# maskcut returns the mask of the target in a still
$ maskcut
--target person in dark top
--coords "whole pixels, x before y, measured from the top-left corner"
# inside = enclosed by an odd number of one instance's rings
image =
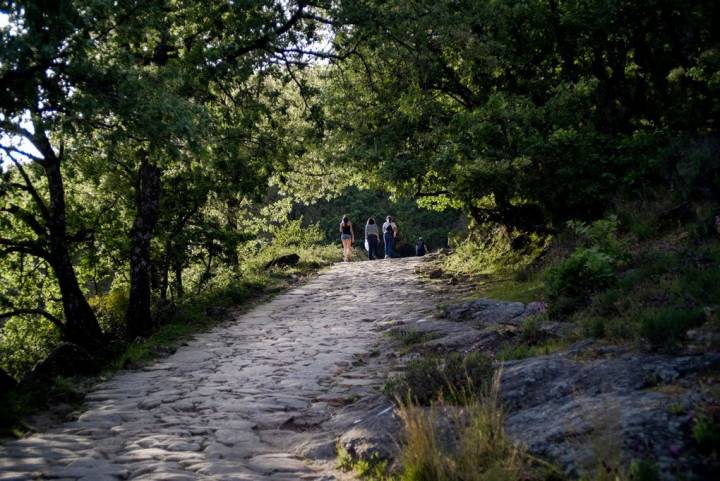
[[[385,258],[388,259],[393,257],[393,251],[395,239],[397,235],[397,226],[391,216],[387,216],[386,221],[383,225],[382,228],[384,238],[385,250]]]
[[[347,215],[344,215],[342,218],[339,229],[341,236],[340,235],[343,248],[344,261],[347,262],[350,260],[352,245],[354,242],[354,236],[353,227]]]

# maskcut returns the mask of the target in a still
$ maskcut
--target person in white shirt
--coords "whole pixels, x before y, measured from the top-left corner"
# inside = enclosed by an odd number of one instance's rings
[[[368,249],[368,257],[370,261],[376,259],[379,242],[379,230],[374,218],[370,217],[367,222],[365,228],[365,240],[367,244]]]

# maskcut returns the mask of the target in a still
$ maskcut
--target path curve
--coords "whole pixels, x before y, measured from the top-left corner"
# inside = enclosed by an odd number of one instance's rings
[[[0,480],[60,479],[78,481],[169,481],[202,480],[251,481],[338,480],[331,461],[337,436],[387,403],[379,393],[385,372],[378,346],[383,346],[383,326],[428,317],[437,303],[428,286],[420,282],[415,272],[419,258],[337,264],[301,287],[289,291],[207,333],[201,334],[169,357],[138,371],[121,372],[98,386],[86,397],[86,409],[77,419],[36,435],[0,445]],[[313,462],[307,458],[326,458],[326,463]]]

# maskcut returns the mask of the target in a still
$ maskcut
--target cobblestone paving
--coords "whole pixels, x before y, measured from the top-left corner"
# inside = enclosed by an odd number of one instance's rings
[[[64,423],[45,432],[0,445],[0,480],[51,479],[93,481],[276,480],[333,480],[342,477],[332,469],[336,436],[364,418],[387,410],[387,402],[378,393],[384,378],[383,325],[414,321],[430,314],[437,300],[415,275],[418,259],[394,259],[389,261],[357,262],[336,265],[302,287],[296,288],[208,333],[201,334],[171,356],[138,371],[121,372],[95,388],[86,398],[86,410],[74,421]]]

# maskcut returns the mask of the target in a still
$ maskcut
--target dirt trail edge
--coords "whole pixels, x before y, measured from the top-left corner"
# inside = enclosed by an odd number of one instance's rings
[[[0,480],[58,479],[91,481],[142,480],[341,480],[333,469],[336,438],[349,428],[390,410],[389,405],[379,393],[384,379],[384,326],[406,320],[416,321],[430,315],[441,294],[418,280],[415,270],[420,258],[338,264],[307,284],[283,294],[188,343],[171,356],[141,370],[120,373],[95,388],[86,398],[86,410],[74,421],[63,423],[52,430],[0,445]]]

